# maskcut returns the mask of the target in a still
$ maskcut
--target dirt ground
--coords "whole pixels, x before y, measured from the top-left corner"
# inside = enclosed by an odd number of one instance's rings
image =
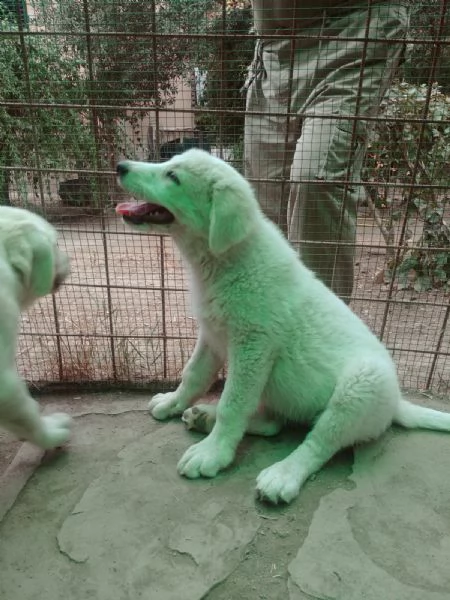
[[[74,417],[73,438],[64,450],[44,454],[27,444],[19,444],[7,435],[0,436],[0,598],[7,600],[78,600],[91,598],[97,600],[227,600],[240,598],[260,600],[450,600],[450,514],[449,503],[450,437],[446,434],[391,429],[378,442],[341,453],[304,486],[298,499],[289,506],[269,507],[257,501],[254,495],[255,478],[261,469],[286,456],[303,438],[303,430],[289,430],[271,439],[246,437],[233,466],[213,480],[190,481],[176,475],[176,464],[184,449],[202,436],[187,431],[179,420],[158,424],[146,414],[147,394],[102,393],[41,397],[45,411],[68,410]],[[434,400],[431,405],[449,410],[449,406]]]
[[[72,258],[72,277],[54,299],[45,298],[24,316],[18,356],[19,368],[26,380],[38,387],[54,382],[82,383],[99,382],[168,386],[177,379],[193,347],[196,330],[190,311],[186,274],[177,251],[170,239],[137,234],[112,215],[103,221],[89,216],[55,222],[61,233],[61,242]],[[435,392],[447,393],[450,380],[450,334],[448,328],[442,335],[442,326],[450,297],[439,290],[419,293],[409,290],[399,290],[394,286],[391,303],[387,311],[384,341],[394,354],[403,386],[412,390],[425,390],[438,346],[440,354],[434,365],[431,387]],[[351,307],[379,336],[383,323],[389,286],[378,282],[376,276],[384,266],[385,258],[384,242],[374,221],[368,213],[360,212],[358,224],[355,289]]]

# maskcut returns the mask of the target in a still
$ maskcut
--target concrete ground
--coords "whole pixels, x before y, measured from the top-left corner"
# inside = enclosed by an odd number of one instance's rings
[[[292,429],[272,439],[245,438],[234,466],[213,480],[187,481],[176,474],[176,464],[184,449],[201,435],[188,432],[179,420],[163,424],[153,421],[146,412],[147,397],[138,394],[106,393],[41,399],[46,412],[67,408],[75,417],[73,437],[66,450],[44,454],[29,445],[16,443],[8,434],[0,438],[1,475],[0,480],[0,599],[5,600],[198,600],[202,598],[209,600],[450,600],[450,435],[441,433],[392,429],[377,442],[342,453],[305,485],[298,499],[291,506],[269,507],[254,500],[254,480],[261,469],[287,455],[305,434]],[[434,400],[432,405],[449,410],[449,406]]]

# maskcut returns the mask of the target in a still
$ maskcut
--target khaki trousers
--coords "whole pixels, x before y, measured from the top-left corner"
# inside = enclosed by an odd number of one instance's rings
[[[258,40],[248,81],[244,149],[245,175],[253,181],[261,207],[285,232],[292,245],[298,249],[306,265],[345,301],[349,302],[353,286],[354,245],[356,230],[356,209],[361,171],[367,143],[369,123],[363,117],[376,115],[382,99],[402,57],[404,45],[401,41],[388,43],[393,39],[404,38],[408,25],[408,12],[404,6],[391,3],[375,5],[368,9],[347,11],[338,17],[328,17],[324,10],[323,21],[305,31],[304,35],[338,36],[338,39]],[[264,112],[263,116],[251,115],[252,111]],[[285,113],[295,113],[291,118]]]

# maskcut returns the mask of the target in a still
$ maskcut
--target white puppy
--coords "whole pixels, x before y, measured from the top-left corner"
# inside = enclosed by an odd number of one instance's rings
[[[199,325],[199,336],[193,355],[184,369],[181,383],[175,392],[156,395],[148,406],[157,420],[184,414],[183,420],[191,426],[211,432],[207,437],[187,450],[178,464],[178,472],[190,478],[213,477],[233,461],[236,449],[245,432],[272,435],[287,421],[311,423],[312,427],[302,444],[288,457],[262,471],[257,478],[258,495],[272,502],[289,501],[296,497],[303,483],[341,448],[379,437],[393,422],[406,426],[450,431],[450,415],[411,404],[402,398],[393,362],[387,350],[355,314],[306,268],[278,229],[263,216],[249,183],[228,164],[200,150],[190,150],[164,163],[120,162],[117,170],[121,186],[138,199],[139,203],[122,203],[115,210],[126,222],[143,230],[171,234],[190,268],[194,308]],[[217,408],[206,405],[187,408],[206,392],[226,360],[228,364],[228,376]],[[257,412],[259,406],[264,406],[264,413]]]
[[[55,229],[44,219],[24,209],[1,206],[0,211],[0,423],[7,429],[22,439],[27,440],[45,449],[56,447],[66,442],[69,436],[70,416],[60,413],[42,417],[38,405],[30,395],[26,386],[17,372],[15,363],[16,343],[21,311],[38,298],[55,291],[69,274],[69,259],[57,246],[57,234]]]

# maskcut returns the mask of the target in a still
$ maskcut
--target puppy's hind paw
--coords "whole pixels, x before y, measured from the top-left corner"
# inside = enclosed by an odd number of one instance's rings
[[[214,405],[204,404],[199,404],[189,408],[184,411],[182,416],[182,420],[185,424],[187,428],[203,433],[209,433],[213,429],[215,421],[216,412],[216,408]]]

